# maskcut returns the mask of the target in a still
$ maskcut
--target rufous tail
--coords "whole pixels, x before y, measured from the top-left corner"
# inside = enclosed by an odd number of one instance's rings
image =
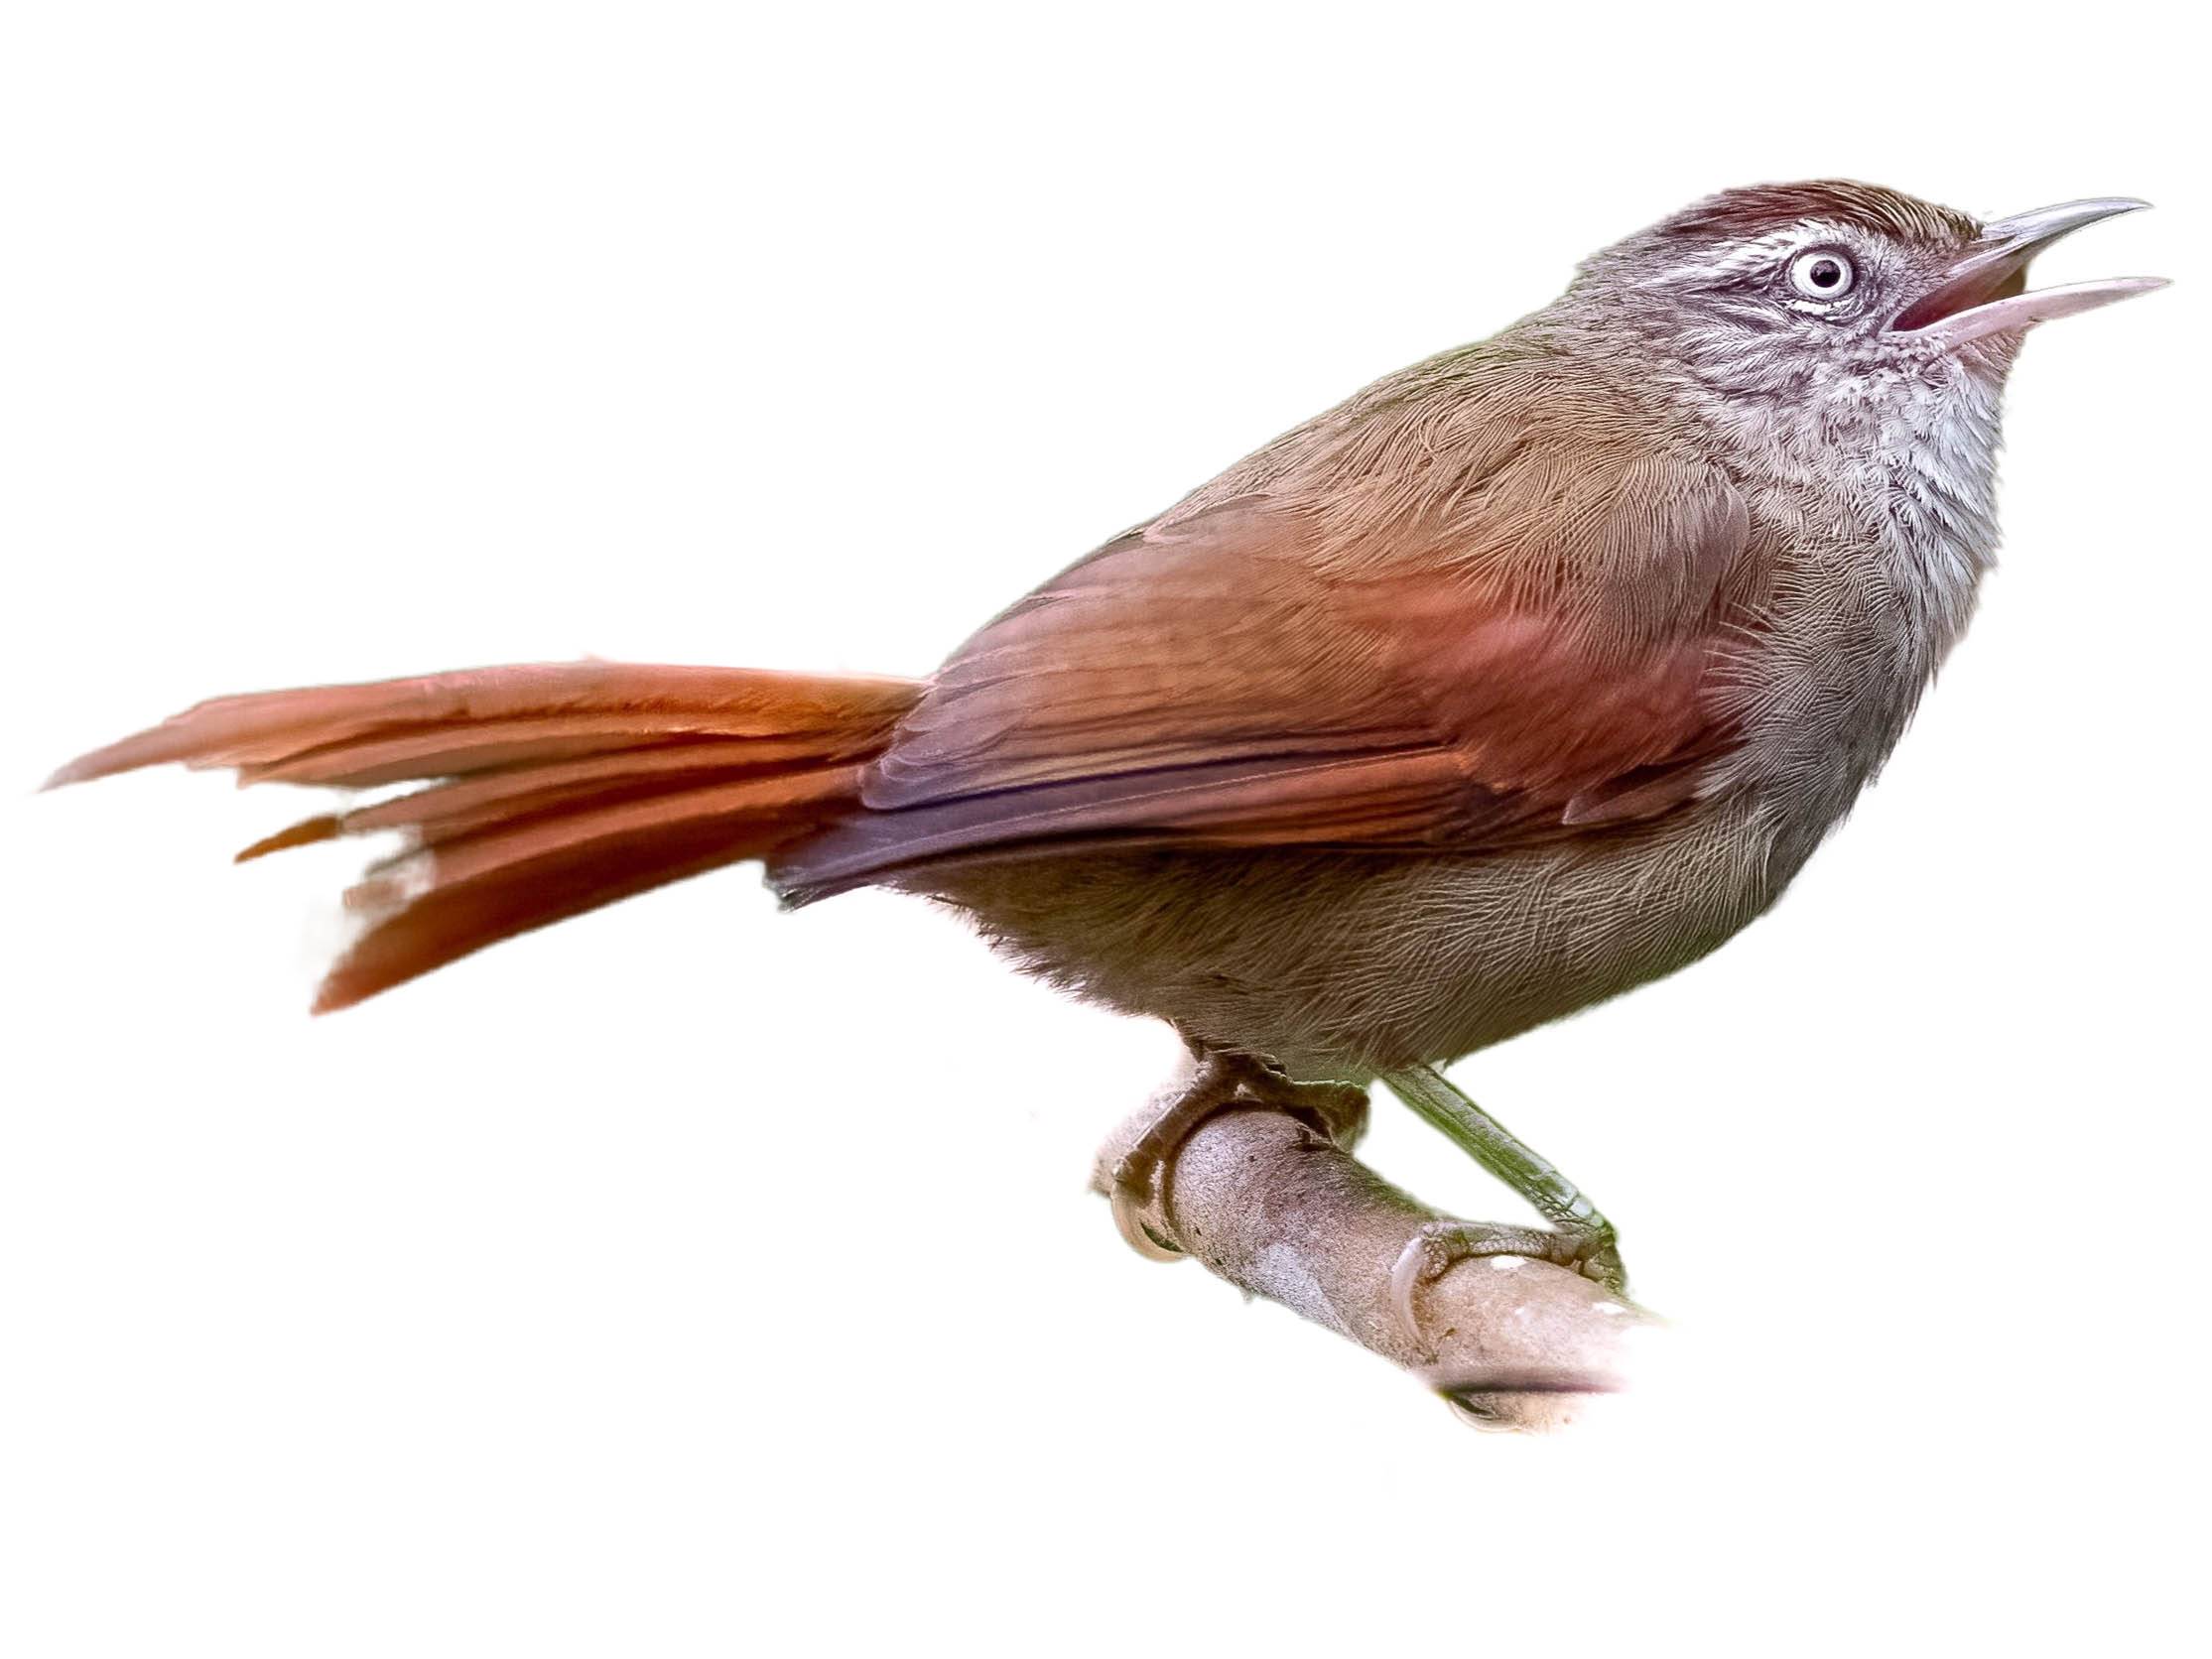
[[[239,860],[341,835],[399,830],[408,844],[345,894],[369,924],[321,984],[315,1010],[342,1008],[506,938],[721,865],[766,856],[857,803],[860,772],[922,690],[916,682],[740,670],[586,662],[495,668],[366,684],[274,692],[213,700],[63,767],[48,788],[165,762],[237,770],[241,783],[277,782],[353,789],[426,782],[413,792],[305,820],[242,850]]]

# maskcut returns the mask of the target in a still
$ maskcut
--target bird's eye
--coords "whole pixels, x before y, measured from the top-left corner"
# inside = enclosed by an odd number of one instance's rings
[[[1837,299],[1849,293],[1855,285],[1857,277],[1856,267],[1848,256],[1836,250],[1816,250],[1797,255],[1788,269],[1789,284],[1797,294],[1810,299],[1825,301]]]

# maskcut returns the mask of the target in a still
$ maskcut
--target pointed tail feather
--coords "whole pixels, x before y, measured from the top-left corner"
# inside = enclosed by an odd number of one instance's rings
[[[506,938],[721,865],[769,855],[856,803],[861,772],[921,691],[914,682],[590,662],[508,668],[218,699],[68,764],[50,780],[49,788],[160,763],[236,768],[242,783],[269,781],[359,788],[419,780],[429,787],[368,805],[310,818],[241,851],[240,860],[347,834],[401,830],[409,845],[346,895],[370,924],[323,982],[316,1010],[343,1007]]]

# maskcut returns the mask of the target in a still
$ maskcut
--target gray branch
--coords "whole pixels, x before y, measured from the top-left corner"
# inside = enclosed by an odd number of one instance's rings
[[[1186,1140],[1171,1162],[1164,1196],[1147,1213],[1146,1230],[1249,1294],[1265,1297],[1402,1366],[1483,1425],[1536,1430],[1568,1422],[1590,1397],[1623,1386],[1631,1334],[1654,1322],[1575,1271],[1521,1256],[1461,1260],[1417,1293],[1420,1338],[1406,1331],[1391,1307],[1388,1276],[1403,1250],[1424,1225],[1446,1217],[1395,1188],[1297,1115],[1241,1105],[1212,1117]],[[1125,1123],[1100,1151],[1093,1184],[1104,1191],[1107,1173],[1150,1119],[1149,1111]]]

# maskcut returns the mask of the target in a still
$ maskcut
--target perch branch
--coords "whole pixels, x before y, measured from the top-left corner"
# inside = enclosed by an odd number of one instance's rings
[[[1479,1424],[1518,1429],[1550,1428],[1570,1420],[1590,1397],[1622,1386],[1632,1333],[1652,1326],[1651,1318],[1572,1270],[1517,1255],[1462,1260],[1418,1292],[1421,1336],[1405,1331],[1388,1296],[1390,1269],[1420,1227],[1446,1217],[1396,1189],[1299,1116],[1270,1108],[1239,1106],[1210,1118],[1182,1144],[1170,1163],[1163,1196],[1146,1214],[1147,1230],[1245,1292],[1268,1298],[1409,1370]],[[1150,1120],[1149,1111],[1126,1122],[1101,1149],[1092,1184],[1104,1192],[1108,1173]]]

